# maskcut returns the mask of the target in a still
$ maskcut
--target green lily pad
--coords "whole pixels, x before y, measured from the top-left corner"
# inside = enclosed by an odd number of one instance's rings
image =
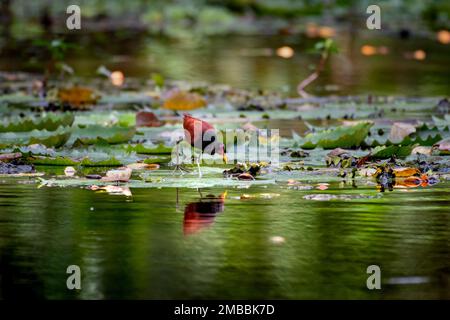
[[[311,133],[302,138],[297,135],[293,137],[297,145],[304,149],[313,149],[317,147],[321,147],[325,149],[342,148],[359,147],[366,137],[372,125],[370,122],[363,122],[352,126],[341,126],[333,129],[325,130],[315,133]]]
[[[59,130],[59,129],[53,132],[50,132],[46,130],[34,130],[27,132],[14,132],[0,133],[0,148],[6,148],[12,146],[17,146],[35,144],[40,144],[44,145],[48,147],[53,147],[58,148],[64,145],[69,139],[71,135],[71,131]]]
[[[168,147],[161,143],[155,146],[153,145],[147,146],[149,145],[138,144],[133,146],[129,145],[127,149],[128,152],[135,152],[139,154],[171,154],[172,152],[173,147]]]
[[[74,115],[70,113],[61,115],[47,114],[46,116],[39,118],[31,117],[23,119],[17,118],[10,118],[2,123],[0,123],[0,132],[22,132],[36,130],[40,130],[55,131],[58,127],[63,126],[71,126],[74,121]]]
[[[394,156],[398,158],[405,158],[410,155],[412,151],[417,145],[413,145],[409,145],[403,146],[399,145],[381,146],[375,147],[372,153],[371,157],[374,159],[388,159]]]
[[[71,159],[71,158],[62,156],[52,157],[33,156],[27,158],[26,161],[35,165],[56,166],[75,166],[98,167],[114,167],[122,165],[122,162],[113,157],[106,160],[94,161],[86,157],[80,160]]]
[[[81,145],[106,144],[118,144],[127,142],[132,139],[136,132],[136,129],[133,127],[122,127],[118,126],[112,127],[106,127],[99,125],[90,125],[85,127],[78,127],[74,129],[72,137],[73,144],[76,146]]]
[[[125,184],[127,186],[131,188],[200,188],[223,187],[231,187],[242,188],[254,185],[265,185],[274,184],[275,180],[262,180],[242,181],[238,180],[213,177],[203,178],[180,176],[172,176],[166,171],[167,176],[162,177],[156,174],[154,179],[140,180],[131,180]],[[103,181],[80,178],[75,178],[71,179],[40,179],[40,186],[57,187],[75,187],[96,185],[101,186],[111,184]]]

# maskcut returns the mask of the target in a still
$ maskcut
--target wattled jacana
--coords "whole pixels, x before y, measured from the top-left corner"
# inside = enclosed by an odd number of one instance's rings
[[[225,163],[227,162],[227,158],[225,152],[225,148],[223,143],[217,140],[216,130],[211,124],[207,122],[194,117],[188,114],[184,114],[183,125],[185,132],[185,139],[191,146],[200,150],[201,147],[201,153],[205,152],[206,153],[213,155],[217,153],[222,156]],[[199,177],[203,176],[202,175],[200,167],[200,156],[195,157],[198,170]]]

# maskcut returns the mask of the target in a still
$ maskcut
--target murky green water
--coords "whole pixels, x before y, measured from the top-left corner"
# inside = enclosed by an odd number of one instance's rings
[[[195,189],[178,189],[178,208],[176,189],[131,189],[133,197],[115,196],[78,188],[36,188],[36,184],[26,180],[2,179],[0,186],[0,217],[1,297],[79,298],[352,298],[386,299],[393,298],[449,298],[450,261],[449,190],[450,183],[445,181],[431,187],[378,193],[375,187],[360,185],[356,188],[332,183],[328,190],[288,190],[285,184],[239,190],[229,189],[225,200],[217,205],[198,204],[200,196]],[[66,267],[73,264],[80,265],[82,272],[82,289],[76,293],[66,288]],[[380,265],[382,274],[382,291],[371,291],[366,288],[366,267],[373,264]],[[315,193],[375,196],[372,198],[324,201],[306,200],[303,196]],[[278,193],[280,197],[240,200],[242,193],[256,196],[262,193]],[[220,195],[225,189],[203,189],[202,195]],[[284,242],[278,243],[271,237],[283,237]]]
[[[183,40],[164,40],[133,34],[109,34],[97,33],[69,39],[79,47],[67,53],[66,62],[73,67],[76,75],[87,77],[97,77],[96,70],[102,64],[112,70],[122,70],[126,76],[138,77],[148,79],[152,73],[157,72],[170,79],[188,81],[196,81],[225,84],[240,88],[268,89],[296,96],[296,86],[310,74],[319,57],[309,51],[318,40],[299,36],[239,36],[208,38],[191,38]],[[310,86],[307,91],[316,95],[375,94],[409,96],[432,96],[448,94],[448,81],[450,74],[447,66],[450,47],[431,39],[417,37],[401,41],[397,36],[384,36],[374,32],[359,33],[355,30],[344,29],[339,31],[336,40],[341,52],[332,56],[326,69],[319,79]],[[0,69],[42,71],[42,58],[31,50],[6,47],[0,58]],[[363,56],[360,48],[366,44],[378,48],[384,46],[388,53],[384,55]],[[294,56],[288,60],[277,56],[276,49],[283,46],[291,46],[294,50]],[[426,53],[425,60],[418,61],[409,57],[415,50],[422,50]]]

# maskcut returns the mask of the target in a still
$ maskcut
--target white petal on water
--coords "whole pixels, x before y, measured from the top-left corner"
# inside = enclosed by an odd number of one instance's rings
[[[387,284],[398,285],[418,284],[422,284],[430,282],[430,278],[429,277],[417,276],[412,276],[408,277],[396,277],[390,278],[387,280]]]

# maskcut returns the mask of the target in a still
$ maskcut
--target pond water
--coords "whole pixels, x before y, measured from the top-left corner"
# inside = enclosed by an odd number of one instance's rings
[[[36,188],[36,184],[2,179],[0,186],[0,251],[2,275],[2,298],[24,297],[67,298],[282,298],[362,298],[375,299],[404,298],[449,298],[449,280],[450,234],[448,210],[450,203],[448,180],[429,188],[420,188],[380,193],[372,186],[357,184],[357,188],[331,183],[328,190],[288,190],[285,185],[239,189],[210,188],[201,190],[203,201],[196,189],[131,189],[133,197],[115,196],[78,188]],[[82,272],[82,291],[69,291],[66,287],[66,267],[73,264],[80,265]],[[366,268],[371,264],[379,265],[382,273],[382,290],[367,290],[366,285]],[[347,200],[317,201],[304,199],[304,195],[316,193],[354,196],[362,194],[371,197]],[[225,191],[229,194],[219,205],[211,206],[205,199],[208,194],[218,196]],[[239,200],[242,193],[253,195],[264,193],[278,193],[279,197]]]

